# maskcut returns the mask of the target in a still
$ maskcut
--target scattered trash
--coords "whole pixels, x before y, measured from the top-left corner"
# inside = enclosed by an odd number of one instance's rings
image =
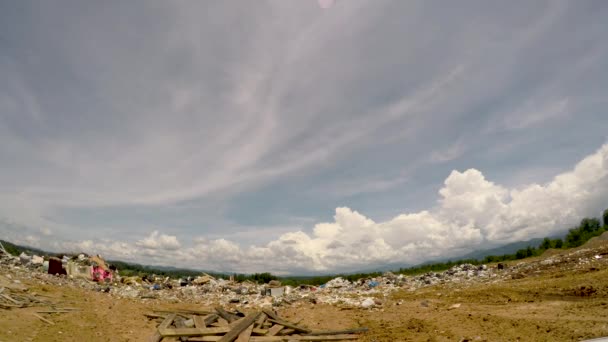
[[[44,260],[44,258],[36,255],[33,255],[31,261],[32,264],[35,265],[39,265],[43,264]]]
[[[589,249],[578,249],[539,260],[515,262],[501,263],[491,267],[487,265],[459,264],[441,272],[431,272],[410,276],[386,272],[379,276],[351,281],[342,277],[336,277],[319,286],[304,284],[294,287],[284,285],[279,281],[272,281],[267,284],[260,284],[249,281],[242,282],[214,277],[206,273],[177,280],[164,276],[151,275],[137,276],[123,276],[98,255],[90,257],[85,254],[63,255],[59,258],[42,257],[25,253],[18,256],[13,256],[3,252],[0,245],[0,269],[7,279],[13,274],[23,278],[33,278],[42,283],[82,288],[107,293],[111,296],[143,300],[159,299],[171,303],[186,302],[204,305],[227,305],[244,309],[326,304],[344,308],[375,308],[390,304],[390,294],[397,290],[415,291],[426,286],[442,285],[446,289],[470,284],[531,277],[538,268],[558,268],[567,266],[587,271],[608,259],[602,257],[607,254]],[[3,304],[16,305],[9,300],[2,300]],[[424,307],[431,302],[423,301],[420,305]]]
[[[370,308],[374,306],[375,304],[374,300],[370,298],[367,298],[361,303],[361,307],[366,308]]]

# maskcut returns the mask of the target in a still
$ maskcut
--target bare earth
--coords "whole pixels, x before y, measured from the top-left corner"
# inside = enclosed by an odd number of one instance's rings
[[[512,279],[490,283],[469,283],[431,286],[414,291],[400,290],[385,298],[381,308],[367,309],[307,304],[297,307],[278,307],[277,312],[288,319],[316,329],[334,329],[367,326],[371,331],[360,336],[363,341],[575,341],[608,335],[608,242],[596,241],[574,251],[549,251],[544,257],[510,263],[514,265],[524,262],[532,265],[529,269],[516,274]],[[33,314],[42,308],[0,309],[0,341],[147,341],[154,331],[157,323],[143,316],[153,309],[211,309],[188,303],[164,303],[159,300],[139,300],[116,298],[104,293],[75,288],[37,283],[23,278],[22,283],[29,287],[29,293],[36,293],[62,305],[81,309],[75,312],[41,315],[55,324],[45,323]],[[557,256],[561,258],[559,263],[540,262]]]

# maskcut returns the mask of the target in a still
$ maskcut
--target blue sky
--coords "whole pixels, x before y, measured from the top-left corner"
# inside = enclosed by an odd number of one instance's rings
[[[281,273],[348,271],[396,262],[411,264],[432,258],[457,256],[471,250],[563,232],[586,215],[598,216],[608,204],[608,113],[608,44],[606,38],[608,7],[604,1],[466,1],[454,4],[436,1],[275,1],[204,1],[200,2],[112,1],[85,3],[78,1],[24,1],[0,3],[0,231],[8,240],[54,250],[78,250],[138,262],[243,272],[270,271]]]

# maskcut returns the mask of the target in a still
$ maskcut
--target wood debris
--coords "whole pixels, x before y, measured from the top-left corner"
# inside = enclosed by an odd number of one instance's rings
[[[158,342],[172,340],[191,341],[248,342],[303,341],[339,341],[358,340],[358,333],[366,332],[368,328],[356,328],[343,330],[321,331],[314,331],[298,324],[289,322],[271,310],[255,311],[242,317],[242,313],[231,313],[218,306],[215,313],[191,310],[157,311],[153,314],[146,314],[147,318],[154,319],[164,318],[148,341]],[[194,327],[185,327],[185,319],[194,322]],[[222,324],[218,324],[220,320],[225,322]]]
[[[20,289],[16,289],[11,287],[0,287],[0,309],[24,308],[26,307],[51,305],[52,303],[37,296],[33,294],[24,293],[24,290]]]
[[[46,323],[50,325],[54,325],[55,323],[35,313],[33,313],[33,315],[41,320]]]

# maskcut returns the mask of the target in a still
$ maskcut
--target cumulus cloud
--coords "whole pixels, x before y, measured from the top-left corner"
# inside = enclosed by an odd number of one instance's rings
[[[327,272],[353,270],[392,263],[413,264],[436,258],[459,256],[474,249],[537,237],[543,237],[562,233],[585,216],[598,215],[606,204],[608,189],[608,144],[581,161],[570,171],[558,175],[545,184],[536,184],[510,189],[490,181],[479,170],[451,171],[439,193],[437,207],[414,213],[405,213],[383,222],[377,222],[348,207],[340,207],[335,210],[334,221],[315,224],[311,233],[294,231],[283,234],[265,245],[244,247],[225,239],[208,240],[203,237],[192,238],[192,246],[181,248],[177,238],[154,231],[146,238],[132,245],[114,242],[101,249],[108,253],[113,253],[130,258],[141,258],[140,252],[153,263],[176,264],[203,269],[243,272],[271,271],[279,274],[305,272]],[[93,248],[93,242],[85,241],[77,245],[83,248]]]
[[[304,263],[305,268],[319,271],[361,267],[367,265],[397,262],[414,263],[437,257],[451,257],[476,248],[562,233],[567,228],[585,216],[598,215],[608,194],[608,145],[604,145],[598,151],[579,162],[573,170],[559,175],[546,184],[534,184],[518,189],[509,189],[487,180],[479,170],[469,169],[463,172],[453,171],[446,179],[439,193],[440,197],[437,207],[415,213],[402,214],[384,222],[376,222],[355,211],[345,207],[336,209],[333,223],[317,223],[311,235],[300,232],[285,234],[263,248],[275,257],[289,256]]]
[[[136,244],[141,247],[148,249],[177,250],[181,245],[176,236],[161,234],[157,231],[153,231],[149,236],[137,242]]]

